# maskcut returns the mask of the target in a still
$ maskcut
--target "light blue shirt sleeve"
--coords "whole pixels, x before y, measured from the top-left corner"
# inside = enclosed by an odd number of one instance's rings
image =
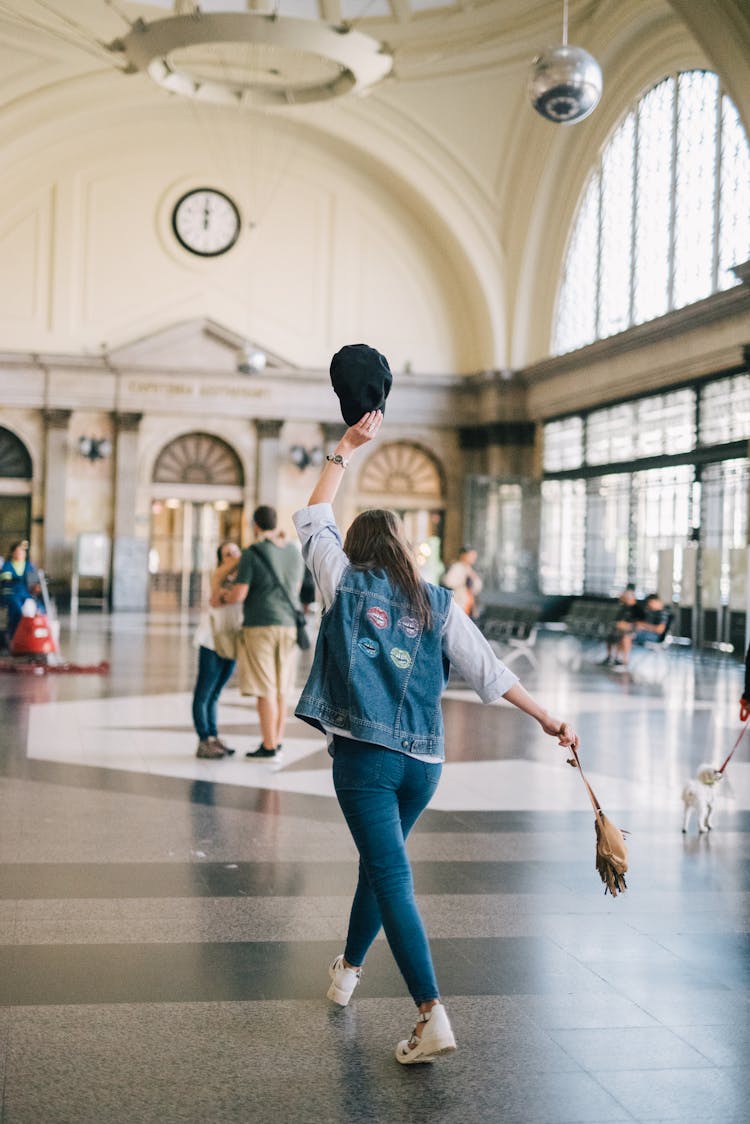
[[[343,549],[342,541],[331,504],[321,503],[298,510],[292,518],[300,540],[303,558],[311,572],[322,599],[324,609],[328,609],[334,600],[338,586],[349,563]]]
[[[470,618],[456,603],[452,600],[444,629],[442,641],[443,651],[462,677],[479,696],[484,703],[490,703],[498,700],[518,681],[518,677],[499,660],[486,638]]]

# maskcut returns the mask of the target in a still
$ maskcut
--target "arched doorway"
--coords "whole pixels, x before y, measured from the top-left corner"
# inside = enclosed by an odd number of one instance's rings
[[[161,451],[155,463],[152,480],[151,525],[149,560],[150,582],[150,608],[164,610],[185,610],[199,606],[207,592],[207,576],[215,564],[217,546],[228,538],[240,543],[242,523],[244,473],[238,456],[226,442],[210,434],[195,432],[177,437]]]
[[[9,430],[0,426],[0,555],[6,556],[12,542],[30,537],[31,514],[32,466],[30,454],[21,440]]]
[[[426,580],[437,582],[443,570],[442,547],[445,502],[442,470],[436,460],[429,452],[414,444],[405,442],[392,442],[380,447],[368,460],[359,479],[359,508],[386,507],[398,511],[404,521],[407,537],[414,547]]]

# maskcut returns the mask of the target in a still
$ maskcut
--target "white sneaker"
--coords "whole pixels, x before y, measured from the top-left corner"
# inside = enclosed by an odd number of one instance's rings
[[[402,1040],[397,1046],[395,1056],[397,1061],[402,1064],[412,1064],[420,1062],[431,1062],[436,1056],[456,1051],[456,1041],[444,1006],[439,1002],[429,1011],[418,1016],[417,1022],[426,1024],[421,1037],[417,1037],[415,1031],[409,1040]]]
[[[342,1007],[348,1005],[354,990],[359,982],[362,972],[362,968],[352,968],[344,966],[344,958],[342,954],[335,958],[329,968],[329,975],[332,981],[327,992],[327,997]]]

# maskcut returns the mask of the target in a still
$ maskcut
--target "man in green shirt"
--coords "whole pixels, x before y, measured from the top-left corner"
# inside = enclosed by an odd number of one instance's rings
[[[253,515],[253,528],[256,542],[242,553],[234,586],[221,596],[225,602],[243,601],[243,625],[241,641],[238,647],[238,674],[241,694],[256,697],[263,741],[257,749],[246,754],[249,758],[275,758],[280,749],[286,717],[288,691],[293,687],[296,667],[296,624],[293,606],[298,606],[305,565],[296,546],[283,542],[277,532],[277,514],[274,508],[265,505],[257,508]]]

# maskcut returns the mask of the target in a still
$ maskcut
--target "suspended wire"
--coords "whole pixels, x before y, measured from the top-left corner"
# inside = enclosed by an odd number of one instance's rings
[[[28,15],[21,15],[0,0],[0,15],[4,16],[8,21],[25,30],[32,29],[75,48],[83,51],[100,61],[106,60],[113,69],[122,71],[124,68],[103,45],[85,35],[82,37],[66,34],[63,30],[39,21]],[[40,3],[40,0],[33,0],[33,2]]]
[[[48,12],[53,16],[69,27],[75,32],[80,35],[82,39],[89,41],[89,35],[88,31],[75,21],[54,8],[45,0],[32,0],[37,6]]]
[[[112,9],[114,13],[122,19],[131,29],[134,27],[134,23],[119,7],[115,0],[104,0],[105,4]]]
[[[347,26],[353,27],[358,23],[366,18],[368,10],[371,8],[375,0],[365,0],[361,11],[355,16],[350,19],[342,20]]]
[[[199,132],[206,139],[205,147],[221,179],[239,201],[245,235],[238,292],[242,302],[243,335],[262,347],[264,341],[257,339],[253,318],[255,274],[252,258],[252,231],[262,225],[275,202],[296,150],[294,132],[288,127],[283,128],[283,143],[272,144],[275,139],[281,140],[282,130],[272,129],[266,121],[261,121],[262,111],[242,105],[239,98],[235,106],[200,104],[199,99],[187,97],[189,111]],[[237,81],[231,70],[232,64],[220,47],[214,45],[212,53],[221,71],[224,83],[231,88],[241,84],[252,89],[252,75],[260,69],[260,47],[250,39],[238,44],[241,57],[234,67],[247,74],[247,82]]]

